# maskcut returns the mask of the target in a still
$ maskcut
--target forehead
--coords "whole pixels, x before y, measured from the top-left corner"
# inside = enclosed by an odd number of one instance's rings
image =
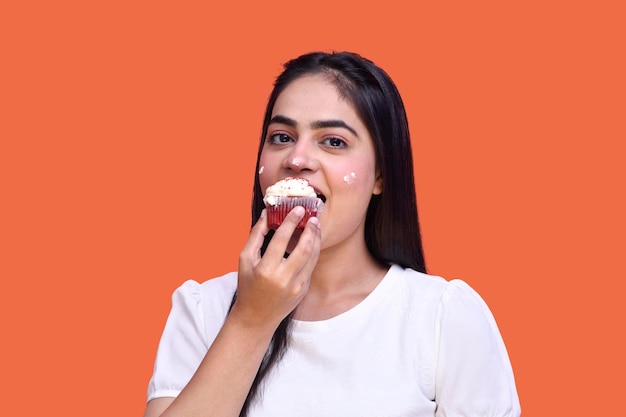
[[[339,118],[356,121],[360,119],[352,103],[346,98],[342,96],[334,83],[327,75],[321,74],[304,75],[293,81],[279,94],[272,110],[272,117],[278,114],[290,117],[308,118],[313,117],[317,119],[334,119]]]

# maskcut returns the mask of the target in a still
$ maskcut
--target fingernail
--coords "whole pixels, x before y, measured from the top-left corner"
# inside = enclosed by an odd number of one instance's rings
[[[312,217],[308,220],[317,227],[319,227],[319,219],[316,217]]]
[[[293,209],[293,210],[297,216],[303,216],[305,213],[305,209],[303,207],[299,206],[298,206]]]

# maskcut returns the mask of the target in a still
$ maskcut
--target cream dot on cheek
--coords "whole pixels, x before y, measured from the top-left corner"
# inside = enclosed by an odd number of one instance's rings
[[[261,166],[259,169],[258,174],[260,175],[262,174],[264,170],[264,166]]]
[[[355,172],[351,172],[343,177],[343,180],[346,184],[351,185],[355,182],[357,177]]]

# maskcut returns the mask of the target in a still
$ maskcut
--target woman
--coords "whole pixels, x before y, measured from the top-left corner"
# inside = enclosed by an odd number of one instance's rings
[[[368,60],[352,53],[309,53],[286,63],[267,104],[255,176],[252,231],[240,255],[238,272],[204,282],[187,281],[173,295],[173,306],[161,340],[149,391],[145,417],[165,416],[518,416],[520,409],[508,356],[493,317],[481,298],[461,280],[446,281],[426,274],[417,214],[408,126],[400,94],[387,74]],[[325,203],[323,212],[308,221],[304,229],[296,229],[304,210],[296,207],[273,234],[266,223],[262,192],[276,181],[290,176],[308,179]]]

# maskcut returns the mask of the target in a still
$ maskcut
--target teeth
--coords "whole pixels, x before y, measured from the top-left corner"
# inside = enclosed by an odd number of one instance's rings
[[[323,195],[319,193],[317,193],[317,197],[323,201],[324,202],[326,201],[326,197]]]

